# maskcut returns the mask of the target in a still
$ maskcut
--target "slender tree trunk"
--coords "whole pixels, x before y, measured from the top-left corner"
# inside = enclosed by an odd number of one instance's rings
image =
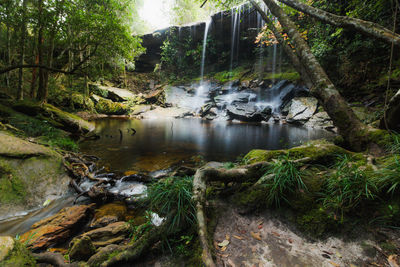
[[[11,65],[11,40],[10,27],[7,22],[7,35],[6,33],[7,43],[6,47],[7,49],[7,63],[10,67]],[[9,87],[10,87],[10,73],[7,73],[6,76],[6,86]]]
[[[43,51],[43,44],[44,40],[43,33],[44,28],[43,21],[43,0],[38,0],[39,23],[38,40],[38,51],[39,65],[43,65],[44,64]],[[44,102],[46,101],[47,95],[45,89],[45,71],[43,68],[39,68],[39,77],[38,92],[37,99]]]
[[[318,98],[340,133],[350,147],[354,150],[359,151],[365,148],[368,142],[367,137],[367,126],[365,125],[358,119],[353,111],[337,90],[311,51],[308,45],[297,30],[296,26],[279,6],[272,0],[263,0],[264,2],[269,8],[272,14],[277,17],[280,23],[291,39],[292,43],[295,47],[297,55],[305,68],[314,85],[311,89],[311,92]]]
[[[297,72],[300,74],[304,82],[308,88],[312,88],[313,84],[309,76],[304,67],[297,56],[279,31],[261,8],[254,0],[250,0],[251,3],[254,7],[259,13],[263,19],[268,25],[269,28],[273,33],[275,37],[282,46],[287,56],[288,56]]]
[[[339,16],[325,11],[317,8],[312,7],[306,4],[300,2],[296,0],[277,0],[295,9],[305,13],[317,19],[335,26],[340,27],[352,29],[358,31],[367,35],[381,40],[391,44],[393,41],[396,46],[400,46],[400,35],[378,24],[369,21],[365,21],[360,19],[343,16]]]
[[[26,14],[27,0],[23,0],[22,13],[21,33],[20,48],[20,55],[19,64],[23,66],[25,54],[25,49],[26,29]],[[23,68],[19,68],[19,72],[18,89],[17,97],[20,101],[24,98],[24,94],[22,85],[23,79]]]
[[[37,74],[37,68],[33,68],[32,71],[31,87],[30,90],[30,97],[31,99],[35,99],[37,94],[36,86]],[[39,57],[37,53],[36,52],[35,61],[35,65],[38,65],[39,63]],[[36,50],[35,48],[34,50]]]

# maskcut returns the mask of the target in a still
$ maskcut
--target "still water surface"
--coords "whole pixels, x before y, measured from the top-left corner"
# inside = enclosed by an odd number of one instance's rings
[[[162,119],[140,120],[107,118],[95,121],[96,127],[96,133],[100,136],[99,140],[85,142],[81,146],[82,152],[101,157],[102,164],[107,165],[114,171],[138,170],[147,171],[152,171],[168,167],[172,163],[186,160],[194,156],[200,156],[207,161],[235,161],[239,155],[244,155],[252,149],[280,149],[298,145],[309,140],[331,137],[333,135],[326,131],[285,124],[258,124],[238,123],[222,121],[206,121],[194,118],[186,119]],[[132,129],[136,130],[134,136]],[[122,133],[122,140],[121,135],[119,129]]]

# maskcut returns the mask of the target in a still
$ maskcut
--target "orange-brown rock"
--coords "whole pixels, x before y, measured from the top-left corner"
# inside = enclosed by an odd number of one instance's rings
[[[44,219],[34,224],[29,231],[21,236],[21,242],[23,243],[27,242],[29,247],[34,250],[41,250],[61,243],[65,241],[80,230],[81,227],[92,217],[94,204],[89,205],[83,205],[68,207],[63,209],[55,215]]]

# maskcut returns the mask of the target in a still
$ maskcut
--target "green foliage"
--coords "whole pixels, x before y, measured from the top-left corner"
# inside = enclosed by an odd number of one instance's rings
[[[180,37],[175,28],[173,28],[169,33],[161,48],[162,50],[161,55],[162,69],[169,77],[173,79],[180,78],[184,76],[192,76],[200,72],[200,65],[201,61],[202,47],[201,43],[193,41],[191,36]]]
[[[298,164],[290,160],[289,155],[284,155],[274,162],[270,168],[266,172],[263,177],[272,176],[272,178],[267,180],[265,184],[267,191],[267,203],[270,205],[274,204],[275,206],[279,207],[282,200],[289,203],[287,198],[288,194],[292,193],[296,190],[301,190],[305,191],[307,188],[303,181],[304,171],[301,171]]]
[[[195,208],[192,199],[192,189],[193,177],[185,177],[181,178],[177,177],[170,177],[152,184],[147,190],[148,197],[147,197],[150,202],[150,207],[158,212],[163,216],[167,216],[174,212],[175,215],[170,226],[170,229],[177,229],[186,225],[192,225],[196,223]]]
[[[392,157],[382,171],[382,175],[383,175],[380,181],[382,190],[383,189],[387,189],[387,193],[395,194],[394,193],[399,190],[400,184],[400,159],[398,155],[395,155],[393,158]],[[397,146],[396,149],[398,148]]]
[[[135,241],[148,231],[153,227],[151,219],[151,214],[150,212],[146,212],[144,218],[145,216],[145,221],[144,223],[140,225],[136,225],[135,221],[136,220],[132,219],[127,222],[129,226],[129,238],[133,241]]]
[[[375,198],[378,190],[377,185],[372,176],[365,166],[359,166],[354,162],[352,162],[352,158],[348,156],[338,156],[338,161],[334,167],[334,171],[326,181],[324,187],[321,200],[325,208],[332,210],[337,214],[340,214],[342,222],[343,220],[344,213],[355,209],[364,201],[369,199],[371,200]]]

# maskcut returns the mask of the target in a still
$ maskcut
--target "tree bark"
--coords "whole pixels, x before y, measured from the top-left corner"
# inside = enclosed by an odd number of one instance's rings
[[[39,65],[44,65],[43,50],[43,43],[44,39],[43,34],[44,27],[43,22],[43,0],[38,0],[38,15],[39,19],[38,42],[38,51]],[[45,102],[47,97],[47,94],[45,90],[45,71],[43,68],[39,68],[39,80],[38,89],[37,100]]]
[[[25,49],[26,29],[26,16],[27,0],[23,0],[22,11],[22,17],[21,30],[20,51],[20,55],[19,64],[23,66],[25,54]],[[24,94],[22,85],[23,81],[23,68],[19,68],[19,75],[18,86],[17,99],[21,100],[24,98]]]
[[[263,19],[268,25],[269,28],[273,33],[275,37],[282,46],[287,56],[288,56],[297,72],[301,75],[301,77],[308,88],[312,88],[313,84],[310,78],[304,67],[297,56],[293,51],[282,35],[258,4],[253,0],[249,0],[254,7],[259,13]]]
[[[308,45],[297,30],[296,26],[279,6],[272,0],[263,0],[264,2],[269,8],[272,14],[277,17],[284,30],[291,39],[291,41],[295,48],[296,53],[303,65],[306,69],[308,74],[314,85],[310,90],[319,100],[337,128],[349,147],[356,151],[364,150],[369,141],[367,134],[368,127],[361,122],[347,103],[337,90],[311,51]]]
[[[295,9],[311,16],[317,19],[335,26],[340,27],[352,29],[358,31],[367,35],[391,44],[393,41],[396,46],[400,46],[400,35],[378,24],[372,22],[350,17],[344,16],[339,16],[325,11],[317,8],[312,7],[306,4],[300,2],[296,0],[277,0]]]

